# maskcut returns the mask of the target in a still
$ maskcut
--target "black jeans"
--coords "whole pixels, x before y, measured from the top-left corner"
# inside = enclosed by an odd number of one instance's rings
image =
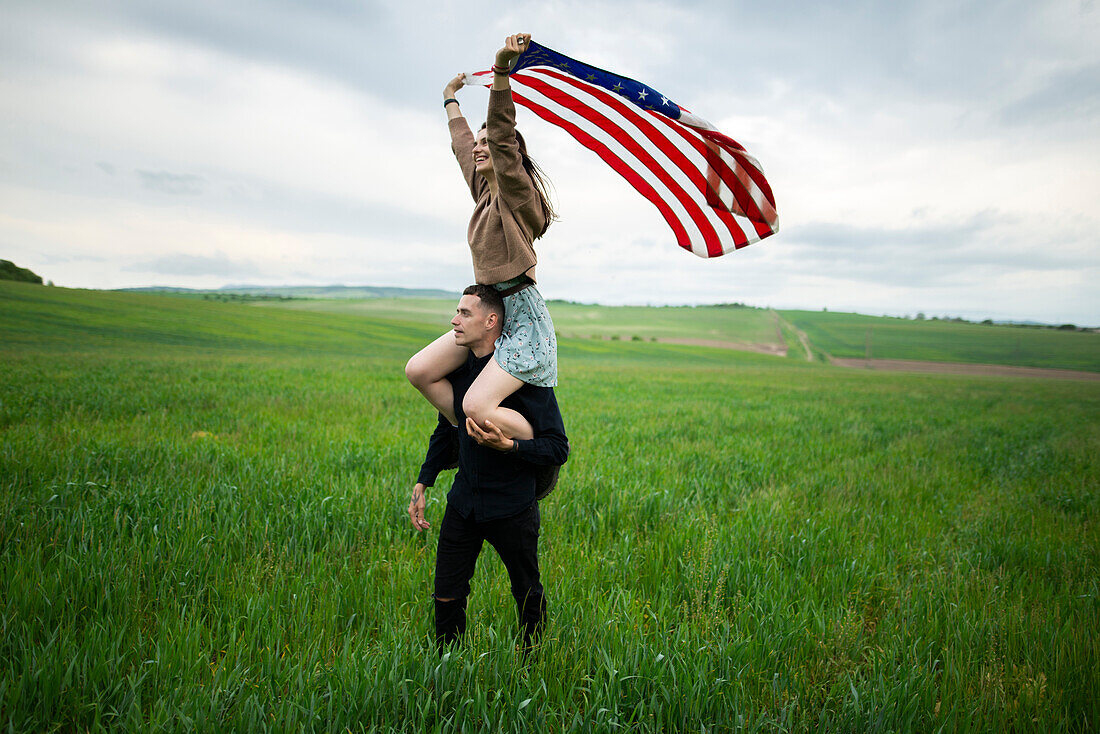
[[[526,647],[530,647],[542,628],[546,605],[540,578],[537,553],[540,518],[537,502],[529,507],[515,516],[480,523],[462,516],[448,505],[440,528],[435,571],[435,590],[436,638],[440,648],[457,640],[466,628],[466,603],[477,559],[484,541],[488,541],[498,553],[508,572]]]

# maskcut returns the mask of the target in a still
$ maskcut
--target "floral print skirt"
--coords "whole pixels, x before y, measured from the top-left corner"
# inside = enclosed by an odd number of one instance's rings
[[[505,371],[526,383],[541,387],[554,387],[557,383],[557,359],[555,330],[550,314],[542,296],[533,284],[528,287],[504,298],[505,318],[501,335],[495,342],[495,360]],[[505,290],[527,280],[522,278],[493,285],[499,290]]]

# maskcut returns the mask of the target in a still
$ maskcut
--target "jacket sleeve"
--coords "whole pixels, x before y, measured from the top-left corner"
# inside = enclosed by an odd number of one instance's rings
[[[563,465],[567,461],[570,449],[562,417],[552,388],[536,387],[528,385],[520,389],[518,393],[523,404],[521,412],[531,423],[534,430],[534,438],[527,440],[516,440],[517,452],[520,458],[533,464],[544,465]]]
[[[483,188],[489,185],[482,176],[477,173],[473,159],[474,137],[465,118],[461,117],[450,119],[448,124],[452,142],[452,150],[458,163],[475,202],[480,198]]]
[[[417,482],[429,487],[433,486],[440,472],[457,466],[458,444],[457,427],[451,425],[443,415],[439,413],[437,425],[429,440],[427,452],[418,476]]]
[[[510,90],[491,90],[486,123],[487,141],[499,192],[503,201],[525,227],[533,240],[535,235],[541,232],[545,224],[545,216],[534,182],[523,166],[515,129],[516,113]]]

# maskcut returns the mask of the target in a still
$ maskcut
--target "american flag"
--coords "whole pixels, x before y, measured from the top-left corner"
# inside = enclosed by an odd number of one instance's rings
[[[513,100],[564,131],[591,150],[657,208],[671,228],[679,246],[705,258],[716,257],[758,241],[779,230],[774,197],[758,162],[739,143],[645,84],[600,69],[568,57],[531,41],[527,50],[513,61],[510,76]],[[488,86],[493,82],[491,71],[466,74],[465,84]]]

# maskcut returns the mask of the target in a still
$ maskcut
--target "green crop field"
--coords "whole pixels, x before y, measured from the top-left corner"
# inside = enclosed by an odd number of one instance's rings
[[[6,731],[160,730],[471,731],[1095,731],[1100,724],[1100,387],[1098,383],[865,372],[728,350],[645,341],[562,338],[559,396],[573,451],[555,494],[543,505],[542,566],[550,607],[544,644],[526,660],[515,652],[516,623],[506,576],[494,553],[484,552],[474,582],[468,639],[441,660],[433,650],[431,589],[435,529],[419,536],[410,528],[404,506],[435,417],[401,374],[404,360],[440,329],[423,315],[342,313],[212,302],[177,296],[92,292],[0,282],[0,726]],[[447,482],[430,491],[429,520],[439,526]]]
[[[1100,372],[1100,336],[1096,333],[932,320],[921,321],[846,313],[800,311],[782,311],[782,317],[805,332],[814,348],[835,357],[898,359],[1006,365],[1068,369]]]
[[[629,340],[695,340],[707,342],[729,342],[785,346],[778,333],[776,315],[770,310],[727,306],[680,307],[613,307],[551,301],[549,305],[557,332],[563,337],[598,338]],[[403,298],[380,298],[353,300],[326,299],[259,302],[258,306],[306,311],[353,314],[402,321],[414,321],[432,325],[441,332],[447,330],[456,303],[450,300]]]
[[[811,351],[819,357],[900,359],[1068,369],[1100,372],[1100,334],[1051,329],[881,317],[829,312],[785,311],[725,306],[675,307],[607,307],[554,301],[549,305],[559,336],[627,340],[693,341],[705,345],[755,345],[789,349],[788,357],[800,360],[806,355],[793,328],[801,329],[808,339]],[[353,314],[395,322],[424,324],[445,332],[454,304],[446,299],[376,298],[370,299],[303,299],[257,302],[255,306],[307,312]]]

